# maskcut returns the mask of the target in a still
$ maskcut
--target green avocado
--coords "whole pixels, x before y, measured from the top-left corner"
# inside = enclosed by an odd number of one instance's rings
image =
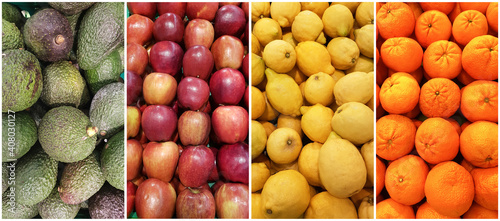
[[[90,7],[95,3],[93,2],[49,2],[48,4],[55,9],[62,13],[66,15],[73,15],[79,13],[84,10]]]
[[[25,155],[36,142],[38,138],[37,135],[37,127],[35,122],[29,113],[30,112],[22,111],[23,112],[11,113],[3,113],[2,116],[2,162],[14,161]]]
[[[18,197],[16,195],[9,191],[3,193],[2,198],[2,219],[29,219],[33,218],[38,215],[38,213],[37,204],[31,205],[29,206],[18,203],[17,200]],[[8,195],[11,194],[13,195]]]
[[[110,185],[106,183],[96,194],[89,199],[89,209],[90,215],[92,219],[125,219],[124,210],[124,192],[115,188]]]
[[[77,204],[73,205],[64,203],[61,199],[60,195],[58,191],[58,187],[55,187],[47,198],[37,204],[39,215],[44,219],[74,219],[77,215],[81,205]]]
[[[78,70],[68,61],[60,61],[51,64],[46,67],[43,72],[44,87],[42,91],[41,100],[47,105],[51,107],[66,106],[71,106],[80,108],[86,104],[90,99],[89,92],[85,81]]]
[[[12,23],[16,24],[16,26],[20,29],[23,25],[25,21],[25,19],[21,12],[19,8],[9,3],[2,2],[2,18]]]
[[[124,109],[125,105],[124,98],[124,84],[120,82],[115,82],[117,83],[112,83],[105,86],[98,91],[93,98],[90,108],[90,120],[92,123],[92,125],[98,128],[98,136],[108,138],[112,136],[118,132],[123,129],[124,123]]]
[[[10,49],[19,49],[24,47],[23,37],[22,37],[21,33],[15,24],[8,21],[4,19],[2,19],[2,51]]]
[[[114,187],[120,190],[124,190],[124,172],[124,148],[125,150],[124,141],[124,132],[123,130],[118,133],[109,139],[109,140],[102,151],[101,158],[101,164],[103,173],[107,181]]]
[[[120,75],[123,71],[123,67],[121,58],[118,48],[110,54],[94,69],[84,71],[85,78],[89,85],[91,92],[94,94],[105,85],[115,82],[118,82],[120,78]]]

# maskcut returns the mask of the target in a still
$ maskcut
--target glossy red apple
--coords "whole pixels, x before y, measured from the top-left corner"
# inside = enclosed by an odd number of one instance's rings
[[[177,14],[179,17],[184,18],[185,16],[187,2],[158,2],[157,5],[157,9],[158,13],[160,16],[166,13],[172,13]]]
[[[233,36],[225,35],[220,37],[212,44],[211,51],[213,55],[215,63],[215,66],[217,70],[228,67],[228,68],[239,69],[241,66],[244,54],[244,48],[241,40]]]
[[[188,189],[205,189],[211,191],[211,189],[208,183],[204,183],[202,186],[194,188],[195,187],[188,187],[184,186],[181,182],[179,182],[176,190],[179,195],[183,190]]]
[[[245,79],[241,72],[235,69],[231,68],[224,68],[217,71],[211,76],[209,84],[210,88],[211,95],[214,100],[216,104],[231,105],[237,105],[240,101],[244,95],[245,91],[246,84]]]
[[[160,16],[155,20],[154,25],[153,34],[156,41],[172,41],[177,43],[181,43],[184,33],[184,24],[182,18],[176,14],[172,13],[165,13]]]
[[[219,5],[221,7],[226,5],[230,5],[239,6],[243,3],[239,2],[220,2]]]
[[[245,78],[245,81],[248,82],[249,82],[249,74],[250,70],[249,67],[249,57],[251,56],[250,54],[246,54],[243,59],[242,64],[241,71]]]
[[[208,181],[210,182],[214,182],[219,180],[219,175],[217,167],[217,160],[215,160],[214,163],[214,167],[211,173]],[[213,154],[215,159],[217,159],[218,149],[214,147],[209,147]]]
[[[244,219],[249,217],[249,193],[248,186],[244,184],[238,183],[224,183],[216,192],[215,196],[216,204],[216,213],[218,218],[240,219]]]
[[[208,20],[202,19],[195,19],[190,21],[186,26],[184,40],[185,48],[190,48],[196,45],[202,45],[208,48],[210,48],[214,40],[214,28],[212,24]]]
[[[155,72],[159,72],[169,74],[175,76],[179,71],[181,69],[183,56],[184,53],[182,49],[177,43],[170,41],[160,41],[153,45],[150,52],[150,63],[154,71]]]
[[[143,87],[143,92],[144,98],[147,104],[154,104],[167,105],[171,103],[174,99],[176,94],[177,86],[177,82],[173,76],[168,74],[162,73],[151,73],[145,77]]]
[[[244,33],[246,25],[246,19],[244,11],[240,7],[233,5],[226,5],[219,8],[216,15],[214,22],[215,37],[217,38],[224,35],[229,35],[239,37]]]
[[[220,141],[227,144],[231,144],[239,142],[243,142],[246,138],[248,133],[248,112],[243,108],[239,106],[219,106],[213,111],[212,116],[212,126],[216,136],[218,137]]]
[[[200,145],[204,144],[209,137],[210,130],[211,126],[210,124],[211,122],[210,117],[207,113],[199,111],[192,111],[188,110],[183,113],[179,118],[178,123],[178,130],[179,136],[181,143],[185,146],[193,146]]]
[[[181,218],[186,219],[195,218],[202,219],[200,218],[215,219],[215,200],[212,194],[209,190],[203,188],[199,189],[195,189],[187,188],[181,192],[178,196],[176,203],[176,214],[177,218]]]
[[[250,106],[250,99],[249,101],[250,97],[249,99],[250,93],[250,89],[247,85],[244,96],[243,97],[242,103],[244,104],[242,104],[248,111],[248,109]]]
[[[212,186],[211,189],[212,195],[213,193],[214,197],[217,191],[225,182],[221,180],[216,181]]]
[[[127,217],[130,217],[130,215],[134,209],[136,192],[137,188],[132,182],[128,181],[127,184]]]
[[[133,72],[127,71],[127,76],[126,74],[127,82],[127,105],[132,105],[137,102],[138,99],[142,92],[143,81],[141,77]]]
[[[213,154],[209,148],[200,144],[199,146],[190,146],[184,149],[179,159],[178,169],[179,175],[179,179],[182,184],[187,187],[198,187],[206,183],[209,177],[214,166],[213,161],[215,160]]]
[[[133,137],[137,136],[138,133],[140,128],[141,118],[141,114],[140,109],[134,106],[127,106],[127,138]]]
[[[148,17],[137,14],[134,14],[127,18],[127,43],[136,43],[142,46],[146,45],[148,42],[152,40],[153,36],[153,28],[154,24],[152,20]]]
[[[195,45],[187,50],[184,55],[183,60],[183,73],[185,77],[196,77],[207,81],[209,77],[212,72],[214,66],[214,62],[213,55],[207,47],[200,45]]]
[[[177,145],[173,142],[169,141],[170,142],[150,142],[144,150],[143,155],[143,163],[146,170],[148,178],[156,178],[166,183],[170,182],[173,177],[177,164],[179,157],[179,150]]]
[[[143,159],[143,149],[139,141],[138,141],[134,139],[130,139],[128,140],[127,141],[127,180],[132,180],[136,178],[141,174]]]
[[[245,13],[245,18],[248,18],[249,14],[249,7],[250,3],[248,2],[242,2],[241,5],[241,7]]]
[[[127,3],[128,9],[132,14],[139,14],[147,17],[151,19],[154,19],[156,14],[156,3],[152,2],[129,2]]]
[[[215,15],[219,7],[219,3],[217,2],[188,2],[187,5],[186,10],[186,14],[189,20],[192,20],[198,18],[205,19],[209,21],[212,21],[215,17]]]
[[[140,184],[136,192],[135,206],[138,218],[171,218],[175,211],[176,197],[176,193],[174,189],[170,183],[166,183],[158,179],[153,178],[149,178]]]
[[[248,145],[240,142],[241,143],[229,144],[223,145],[219,150],[217,157],[217,165],[219,172],[223,177],[232,182],[240,182],[248,185],[249,179],[249,152]]]
[[[148,143],[149,142],[142,128],[140,128],[139,131],[138,135],[133,138],[133,139],[138,140],[141,144],[141,145],[145,143]],[[142,122],[142,118],[141,116],[141,120]]]
[[[136,43],[128,43],[127,46],[127,70],[130,71],[134,72],[135,74],[142,75],[144,72],[148,63],[149,58],[146,49],[140,45]]]
[[[193,77],[184,77],[180,82],[177,89],[177,95],[178,101],[181,107],[186,108],[190,110],[199,110],[203,108],[207,104],[210,94],[210,90],[207,82],[201,79]]]
[[[145,134],[150,141],[161,142],[173,140],[176,131],[177,125],[177,115],[171,107],[163,105],[151,105],[146,107],[142,114],[141,124]]]

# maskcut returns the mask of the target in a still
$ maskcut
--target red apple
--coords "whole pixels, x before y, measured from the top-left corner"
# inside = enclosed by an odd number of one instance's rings
[[[248,145],[240,142],[241,143],[229,144],[223,145],[220,149],[217,155],[217,166],[221,175],[228,180],[232,182],[240,182],[248,185],[249,179],[249,154]]]
[[[217,70],[228,67],[235,69],[239,69],[242,63],[244,52],[244,48],[241,40],[233,36],[225,35],[220,37],[212,44],[211,51],[213,55],[215,63],[215,66]]]
[[[133,72],[127,71],[127,77],[126,75],[127,81],[127,105],[131,105],[137,102],[138,99],[142,92],[143,81],[141,77]]]
[[[141,175],[142,166],[143,160],[143,149],[141,145],[137,140],[133,139],[129,139],[128,141],[127,139],[127,180],[132,180]]]
[[[212,21],[215,17],[215,15],[219,7],[219,3],[217,2],[188,2],[187,5],[186,10],[186,14],[189,20],[192,20],[198,18],[205,19],[209,21]]]
[[[242,2],[241,5],[241,7],[245,13],[245,17],[248,18],[249,14],[249,2]]]
[[[238,183],[224,183],[216,192],[215,196],[216,204],[216,212],[218,218],[240,219],[244,219],[249,217],[249,193],[248,186],[244,184]]]
[[[206,113],[211,114],[211,110],[212,111],[210,102],[207,102],[204,108],[203,108],[200,110]]]
[[[210,182],[214,182],[219,180],[219,174],[217,168],[217,160],[215,160],[214,163],[214,167],[211,173],[208,181]],[[215,159],[217,159],[218,149],[214,147],[209,147],[213,154]]]
[[[248,112],[243,108],[239,106],[218,106],[212,114],[212,124],[215,134],[219,139],[223,143],[231,144],[239,142],[243,142],[246,138],[248,133],[248,127],[249,123]]]
[[[144,150],[143,155],[143,163],[146,170],[148,178],[156,178],[166,183],[170,182],[173,177],[177,164],[179,157],[179,150],[177,145],[173,142],[169,141],[170,142],[163,142],[159,143],[155,142],[150,142]]]
[[[200,110],[205,106],[208,101],[210,94],[210,90],[207,82],[201,79],[193,77],[184,77],[180,82],[177,89],[177,95],[178,101],[181,107],[186,108],[190,110]]]
[[[220,2],[219,5],[221,7],[227,5],[241,6],[239,5],[243,3],[240,2]]]
[[[183,60],[183,73],[185,77],[196,77],[207,81],[209,77],[212,72],[214,66],[214,62],[213,55],[207,47],[200,45],[195,45],[187,50],[184,55]]]
[[[196,218],[200,219],[202,218],[215,219],[215,200],[212,194],[209,190],[203,188],[199,189],[195,189],[187,188],[180,193],[177,199],[176,204],[176,214],[177,218],[189,219],[190,218]]]
[[[189,22],[186,27],[185,32],[184,40],[185,48],[190,48],[196,45],[202,45],[208,48],[210,48],[214,40],[214,29],[212,24],[208,20],[202,19],[194,19]]]
[[[134,14],[127,18],[127,43],[136,43],[142,46],[147,44],[148,42],[152,40],[153,36],[153,28],[154,24],[152,20],[149,18],[138,14]]]
[[[132,182],[128,181],[127,184],[127,216],[128,218],[134,209],[135,199],[136,194],[137,186],[135,186]]]
[[[155,20],[154,25],[153,33],[156,41],[172,41],[177,43],[181,43],[184,33],[184,24],[182,18],[176,14],[172,13],[165,13],[160,16]]]
[[[142,114],[141,124],[145,134],[150,141],[160,142],[169,141],[174,138],[177,125],[177,115],[171,107],[163,105],[151,105],[146,107]]]
[[[132,183],[137,186],[141,186],[139,185],[142,184],[146,179],[146,177],[141,175],[140,176],[135,178],[136,179],[131,180]]]
[[[167,105],[171,103],[174,99],[176,94],[177,86],[177,82],[173,76],[168,74],[160,73],[151,73],[145,77],[143,87],[143,92],[144,98],[147,104],[154,104]]]
[[[201,145],[205,143],[209,136],[211,125],[210,117],[207,113],[199,111],[191,111],[187,110],[180,117],[178,121],[178,131],[181,143],[186,146],[192,146]]]
[[[136,194],[135,205],[138,218],[171,218],[175,211],[176,197],[176,193],[174,189],[170,183],[166,183],[158,179],[153,178],[149,178],[140,184],[137,190]]]
[[[140,45],[136,43],[128,43],[127,46],[127,70],[130,71],[134,72],[135,74],[142,75],[144,72],[148,63],[149,58],[146,49]]]
[[[242,64],[241,71],[243,74],[245,78],[245,81],[248,82],[249,80],[249,71],[250,73],[249,64],[249,60],[250,54],[246,54],[243,59]]]
[[[242,98],[245,92],[245,86],[246,84],[245,79],[241,72],[235,69],[229,68],[224,68],[215,72],[210,79],[210,83],[209,81],[211,95],[214,100],[216,104],[231,105],[237,105]]]
[[[157,5],[157,9],[158,13],[160,16],[166,13],[172,13],[176,14],[180,17],[183,18],[185,17],[186,7],[187,2],[158,2]]]
[[[221,180],[216,181],[212,186],[211,189],[212,195],[213,193],[214,197],[217,191],[225,182]]]
[[[139,14],[151,18],[149,19],[154,19],[154,18],[156,14],[156,3],[152,2],[129,2],[127,3],[129,11],[133,14]]]
[[[250,89],[247,85],[244,96],[243,97],[243,105],[248,111],[248,109],[250,106],[250,99],[249,101],[250,97],[249,99],[250,94],[249,96],[250,92]]]
[[[141,120],[141,114],[140,109],[134,106],[127,106],[127,138],[133,137],[137,136],[137,135],[139,132]]]
[[[246,19],[244,11],[240,7],[233,5],[226,5],[219,8],[216,15],[214,22],[215,37],[217,38],[224,35],[229,35],[239,37],[244,33],[246,25]]]
[[[213,154],[209,148],[200,144],[199,146],[190,146],[184,149],[179,159],[178,169],[179,175],[179,179],[182,184],[187,187],[198,187],[206,183],[210,175],[214,165],[213,162],[215,160]]]
[[[179,181],[176,191],[179,195],[183,190],[188,189],[205,189],[211,191],[211,189],[208,183],[204,183],[202,186],[198,187],[187,187],[185,186],[180,182]]]
[[[140,128],[137,136],[136,136],[132,139],[138,140],[141,144],[141,145],[149,142],[142,128]],[[141,120],[142,122],[142,118],[141,116]]]
[[[150,52],[150,63],[154,71],[169,74],[175,76],[180,69],[181,69],[183,56],[184,53],[182,49],[177,43],[170,41],[160,41],[153,45]]]

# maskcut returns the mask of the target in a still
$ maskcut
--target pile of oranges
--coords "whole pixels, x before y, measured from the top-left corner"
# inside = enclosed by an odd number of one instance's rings
[[[377,117],[376,130],[376,196],[376,218],[498,218],[498,26],[498,3],[461,3],[409,3],[393,2],[376,4],[377,42],[376,73],[377,89],[376,112]]]

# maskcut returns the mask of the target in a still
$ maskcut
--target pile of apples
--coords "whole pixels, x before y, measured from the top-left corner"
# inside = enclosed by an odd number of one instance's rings
[[[127,178],[127,216],[143,218],[249,218],[249,190],[248,113],[248,56],[244,56],[248,50],[248,3],[212,3],[191,2],[145,3],[127,3],[130,14],[127,20]]]

